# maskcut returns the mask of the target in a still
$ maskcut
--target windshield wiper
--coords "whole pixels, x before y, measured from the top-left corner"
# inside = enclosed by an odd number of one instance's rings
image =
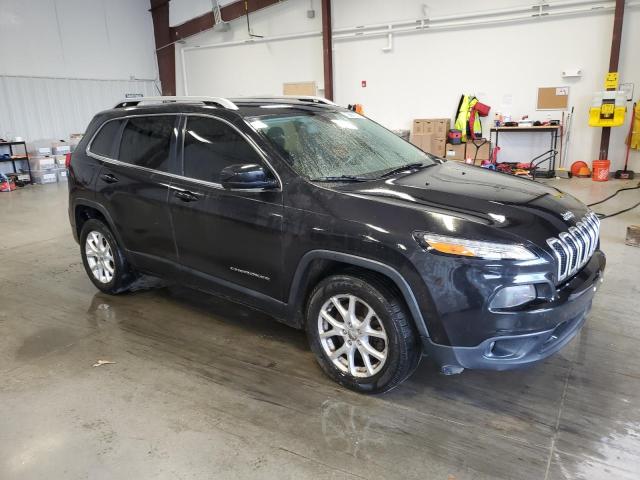
[[[316,182],[364,182],[369,180],[363,177],[350,175],[341,175],[339,176],[328,176],[310,179],[311,181]]]
[[[431,164],[426,164],[422,162],[415,162],[398,167],[387,171],[378,178],[383,178],[402,172],[407,170],[425,167],[431,166]]]

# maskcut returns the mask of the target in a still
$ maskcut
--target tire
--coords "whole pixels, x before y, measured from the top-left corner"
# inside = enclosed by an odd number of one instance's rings
[[[81,254],[85,271],[94,285],[103,292],[113,295],[127,291],[137,279],[137,274],[127,261],[108,226],[98,219],[89,219],[83,225],[80,236]]]
[[[354,276],[344,274],[331,276],[320,282],[312,291],[306,310],[306,329],[311,349],[324,372],[336,382],[350,389],[363,393],[381,393],[390,390],[406,379],[416,368],[420,359],[417,337],[402,297],[375,275]],[[350,314],[352,304],[356,319]]]

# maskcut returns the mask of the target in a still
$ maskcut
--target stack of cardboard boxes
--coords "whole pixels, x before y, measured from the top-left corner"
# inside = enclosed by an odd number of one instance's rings
[[[447,136],[451,124],[450,119],[414,119],[409,141],[426,152],[450,160],[465,162],[479,165],[482,161],[490,159],[491,143],[484,138],[473,140],[468,139],[467,143],[453,144],[447,143]]]
[[[440,157],[445,157],[445,147],[447,134],[450,128],[450,119],[414,119],[410,139],[412,143],[424,151]]]

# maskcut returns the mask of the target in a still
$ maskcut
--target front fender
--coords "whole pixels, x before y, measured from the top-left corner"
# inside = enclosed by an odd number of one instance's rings
[[[292,316],[303,308],[304,297],[302,293],[305,284],[303,280],[307,274],[312,263],[316,260],[330,260],[371,270],[383,275],[393,282],[402,294],[411,314],[418,333],[423,337],[429,337],[428,328],[418,302],[410,285],[404,277],[396,268],[376,260],[347,253],[319,249],[307,252],[301,259],[294,274],[289,295],[288,303]]]

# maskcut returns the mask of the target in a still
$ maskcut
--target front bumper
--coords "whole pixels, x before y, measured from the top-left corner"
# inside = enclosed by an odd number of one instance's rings
[[[463,368],[474,369],[507,370],[526,366],[539,362],[560,350],[580,331],[590,310],[595,293],[602,281],[605,262],[602,252],[597,252],[590,262],[570,281],[559,290],[557,300],[539,309],[509,313],[510,317],[516,315],[516,323],[522,325],[537,325],[542,320],[549,328],[533,331],[510,333],[506,332],[490,336],[474,346],[460,346],[439,344],[426,337],[422,338],[424,353],[440,365],[444,373],[459,373]]]

